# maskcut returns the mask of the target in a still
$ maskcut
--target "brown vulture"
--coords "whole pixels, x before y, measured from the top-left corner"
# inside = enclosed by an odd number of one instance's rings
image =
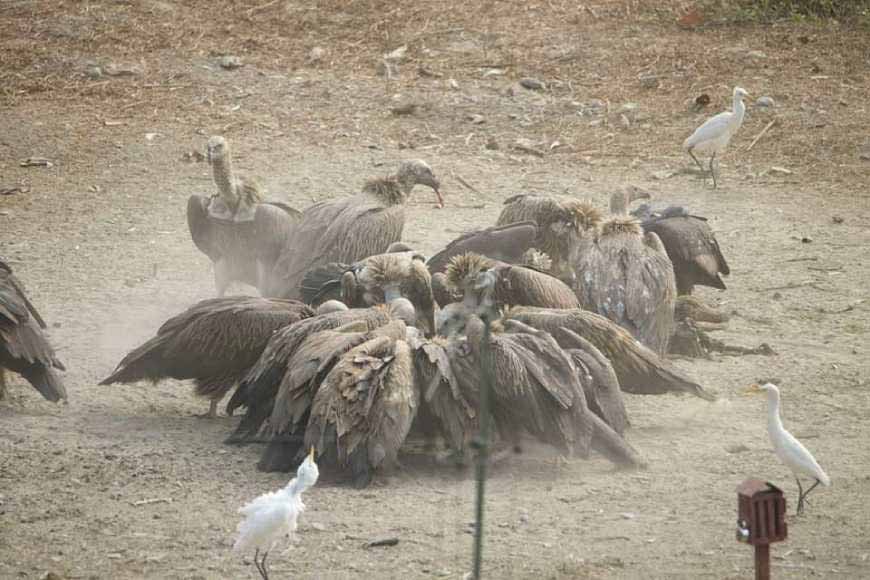
[[[213,261],[216,287],[219,296],[223,296],[231,282],[237,281],[256,286],[263,293],[264,275],[271,270],[282,248],[286,246],[290,233],[302,214],[284,203],[263,201],[259,185],[254,181],[235,175],[232,168],[229,146],[223,137],[215,136],[208,140],[208,160],[212,166],[213,178],[219,192],[213,196],[193,195],[188,200],[187,217],[190,234],[195,245]]]
[[[237,385],[257,361],[275,332],[314,316],[314,310],[298,301],[245,297],[225,297],[204,300],[165,322],[158,330],[156,335],[123,358],[114,372],[99,384],[129,383],[147,379],[155,383],[163,379],[194,380],[197,395],[211,399],[208,417],[215,417],[217,404],[227,392]]]
[[[5,397],[6,383],[4,368],[22,375],[46,399],[53,402],[67,399],[66,389],[57,371],[66,369],[55,354],[54,350],[43,333],[46,325],[27,297],[21,284],[14,275],[10,266],[5,261],[0,261],[0,401]]]

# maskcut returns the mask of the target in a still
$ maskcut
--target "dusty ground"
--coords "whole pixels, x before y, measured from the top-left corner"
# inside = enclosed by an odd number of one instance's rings
[[[684,397],[628,397],[632,443],[649,459],[649,471],[619,474],[600,458],[557,466],[538,449],[502,464],[489,482],[485,569],[491,578],[747,578],[752,552],[734,541],[735,485],[748,476],[765,477],[785,487],[793,510],[795,485],[766,442],[763,401],[738,397],[739,389],[758,379],[774,379],[784,388],[786,424],[815,452],[834,484],[816,493],[806,516],[789,519],[790,540],[774,549],[776,577],[869,577],[870,571],[868,324],[870,217],[867,148],[868,36],[865,30],[829,23],[732,26],[716,21],[690,31],[674,25],[684,5],[677,2],[538,3],[534,2],[170,2],[154,0],[105,3],[12,1],[0,5],[0,187],[25,190],[0,198],[0,250],[25,282],[68,368],[69,406],[53,406],[16,378],[0,412],[0,578],[39,578],[49,571],[66,578],[253,578],[255,568],[229,550],[239,504],[284,483],[286,476],[256,472],[257,449],[222,446],[236,419],[201,420],[192,416],[207,407],[182,384],[100,387],[95,384],[168,317],[213,292],[209,262],[190,243],[183,214],[187,195],[212,191],[207,166],[184,156],[204,149],[207,134],[223,133],[232,141],[238,168],[261,179],[273,197],[304,207],[315,200],[356,191],[365,176],[387,172],[401,157],[424,157],[443,178],[449,206],[437,211],[424,191],[414,199],[405,238],[431,252],[464,230],[493,223],[503,198],[520,191],[563,192],[604,200],[613,187],[630,182],[650,188],[660,201],[682,203],[710,218],[733,269],[727,292],[701,291],[701,296],[735,313],[721,340],[749,347],[767,341],[779,354],[676,363],[722,397],[715,405]],[[470,566],[473,485],[472,477],[410,459],[407,469],[362,492],[325,480],[310,492],[297,548],[272,563],[275,578],[461,578]],[[737,84],[778,102],[773,112],[753,108],[722,164],[722,185],[716,192],[689,172],[679,144],[704,117],[727,106],[732,85]],[[409,51],[389,82],[375,73],[382,54],[406,44]],[[365,550],[362,543],[391,535],[401,539],[397,547]],[[703,92],[713,97],[709,108],[693,114],[686,103]],[[223,54],[239,55],[245,67],[223,71],[217,61]],[[532,139],[543,157],[512,149],[516,138]],[[546,90],[527,90],[514,84],[528,75],[546,82]],[[136,68],[132,76],[106,75],[109,63]],[[52,167],[19,167],[29,157],[47,157]],[[394,116],[391,106],[418,104],[412,115]],[[751,141],[775,117],[779,121],[748,151]],[[658,86],[646,88],[638,76],[657,75]]]

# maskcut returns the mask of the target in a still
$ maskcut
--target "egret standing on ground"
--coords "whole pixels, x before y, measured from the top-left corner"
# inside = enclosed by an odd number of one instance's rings
[[[790,433],[783,426],[780,414],[780,393],[778,387],[770,383],[760,386],[754,383],[745,391],[748,395],[767,391],[768,405],[768,432],[775,452],[779,458],[794,473],[799,489],[799,498],[797,508],[797,514],[801,514],[806,497],[820,483],[825,486],[830,486],[830,479],[818,464],[810,452]],[[804,493],[799,477],[801,475],[812,477],[816,482]]]
[[[258,497],[238,510],[245,518],[237,527],[238,536],[232,548],[236,551],[248,551],[255,548],[254,563],[264,580],[268,580],[266,561],[269,552],[281,539],[288,535],[292,537],[297,527],[298,516],[306,508],[301,499],[301,494],[316,483],[320,473],[314,459],[314,447],[298,469],[296,477],[284,488],[275,492],[269,492]],[[262,558],[257,560],[262,550]]]
[[[732,111],[725,111],[710,118],[694,131],[692,135],[684,141],[684,147],[703,172],[704,168],[694,153],[710,155],[709,169],[713,179],[714,188],[718,187],[713,164],[717,154],[721,153],[727,146],[731,138],[735,134],[742,124],[745,111],[744,98],[748,96],[748,92],[742,88],[736,86],[733,91],[733,100]]]

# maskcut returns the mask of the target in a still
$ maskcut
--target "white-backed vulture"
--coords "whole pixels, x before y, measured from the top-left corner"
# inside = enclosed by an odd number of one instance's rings
[[[514,307],[507,311],[503,317],[510,320],[517,320],[535,328],[549,332],[559,341],[566,338],[557,331],[561,328],[568,329],[592,343],[610,362],[617,376],[621,390],[628,393],[653,395],[671,392],[687,392],[707,400],[716,400],[713,396],[669,362],[642,344],[623,328],[604,317],[595,313],[579,309],[565,310],[523,307]],[[561,342],[563,348],[572,348],[573,341]]]
[[[131,383],[146,379],[154,383],[166,378],[181,380],[194,379],[197,395],[210,399],[209,417],[215,417],[217,404],[246,374],[257,361],[275,332],[314,315],[314,311],[308,306],[296,301],[268,299],[253,297],[227,297],[204,300],[165,322],[155,336],[126,355],[112,374],[99,384]]]
[[[431,187],[442,204],[438,181],[429,165],[422,160],[402,161],[396,174],[388,177],[371,179],[364,185],[362,193],[345,198],[317,203],[304,211],[299,225],[294,229],[271,274],[266,295],[297,299],[301,298],[300,283],[305,273],[317,266],[333,263],[351,264],[369,256],[384,253],[391,244],[400,241],[405,221],[405,205],[414,186],[419,184]]]
[[[730,275],[730,269],[714,234],[705,218],[689,214],[685,208],[678,206],[671,206],[656,212],[648,204],[643,204],[632,214],[642,220],[641,224],[645,232],[655,233],[660,239],[673,265],[679,295],[691,294],[695,285],[707,286],[723,290],[727,287],[721,277]]]
[[[532,220],[496,226],[466,233],[451,242],[442,250],[430,258],[427,262],[427,266],[432,274],[445,271],[451,259],[456,256],[467,253],[475,253],[497,261],[512,264],[521,263],[526,252],[533,247],[538,235],[538,228]]]
[[[553,275],[527,267],[496,262],[480,255],[468,253],[452,258],[446,272],[446,281],[449,290],[462,296],[465,303],[491,306],[498,308],[515,305],[525,305],[552,308],[579,308],[579,303],[572,289]]]
[[[27,297],[21,284],[14,275],[10,266],[0,260],[0,401],[5,397],[6,386],[4,369],[9,369],[21,375],[47,400],[54,402],[67,399],[66,389],[56,370],[66,370],[42,331],[47,327]]]
[[[575,366],[581,371],[580,381],[583,387],[589,409],[602,419],[619,434],[623,434],[629,423],[617,376],[610,361],[590,342],[567,328],[559,328],[556,333],[560,338],[560,344],[566,353],[570,355]]]
[[[526,221],[534,222],[538,229],[534,247],[546,253],[552,260],[552,268],[550,272],[564,281],[571,283],[574,278],[574,264],[585,240],[594,234],[595,226],[601,219],[601,211],[590,202],[566,196],[545,196],[530,194],[519,194],[505,200],[503,209],[497,221],[497,226]]]
[[[477,408],[482,364],[486,364],[492,380],[492,414],[499,432],[503,434],[516,433],[521,430],[569,455],[588,456],[590,449],[594,448],[619,465],[641,466],[643,462],[621,436],[588,409],[583,388],[579,380],[579,374],[570,357],[547,332],[542,332],[514,320],[495,322],[489,338],[490,357],[482,357],[485,324],[477,315],[468,315],[466,321],[467,348],[465,356],[453,356],[453,374],[458,377],[466,398]]]
[[[673,316],[676,291],[673,267],[658,237],[652,233],[644,235],[638,221],[631,217],[615,216],[603,223],[597,243],[590,245],[577,259],[576,293],[583,308],[603,315],[627,329],[643,343],[661,355],[665,355],[674,324]]]
[[[305,433],[305,447],[314,446],[319,452],[322,462],[332,458],[338,466],[350,469],[355,487],[366,487],[371,481],[374,471],[381,467],[395,465],[399,450],[409,431],[419,406],[419,389],[414,376],[414,360],[412,350],[406,339],[407,328],[400,320],[372,332],[372,337],[343,354],[318,387],[311,406],[310,417]]]
[[[266,346],[259,358],[241,382],[239,388],[229,402],[227,408],[229,413],[241,406],[248,407],[234,434],[227,439],[227,443],[240,443],[256,439],[262,429],[273,429],[266,422],[276,408],[276,398],[281,390],[286,393],[294,390],[295,386],[284,387],[286,382],[305,383],[314,376],[320,363],[315,364],[310,362],[316,358],[303,354],[301,359],[293,359],[308,339],[324,331],[333,330],[343,327],[369,331],[389,323],[393,319],[390,306],[380,305],[371,308],[338,310],[314,316],[291,327],[275,333]],[[294,454],[282,454],[288,470],[295,460]],[[312,339],[306,348],[319,348],[319,339]],[[332,354],[327,345],[323,345],[324,352]],[[306,376],[304,382],[298,377]]]
[[[418,252],[407,251],[381,254],[368,257],[352,265],[331,264],[316,268],[305,275],[302,282],[303,299],[306,303],[317,304],[328,298],[337,298],[350,307],[361,308],[389,302],[401,297],[409,300],[414,307],[419,318],[416,326],[431,336],[434,332],[434,299],[432,293],[431,276],[425,264],[425,257]]]
[[[229,145],[223,137],[215,136],[208,141],[208,159],[212,166],[214,180],[219,193],[211,196],[193,195],[188,199],[187,218],[191,237],[196,247],[210,258],[214,266],[216,288],[219,296],[223,296],[231,282],[237,281],[256,286],[262,293],[265,274],[271,270],[281,250],[288,242],[289,236],[302,214],[284,203],[263,201],[259,185],[255,181],[233,174]]]

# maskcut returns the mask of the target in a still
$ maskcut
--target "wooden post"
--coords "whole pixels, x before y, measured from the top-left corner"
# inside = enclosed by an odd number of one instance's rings
[[[755,576],[756,580],[770,580],[770,548],[769,544],[755,544]]]

